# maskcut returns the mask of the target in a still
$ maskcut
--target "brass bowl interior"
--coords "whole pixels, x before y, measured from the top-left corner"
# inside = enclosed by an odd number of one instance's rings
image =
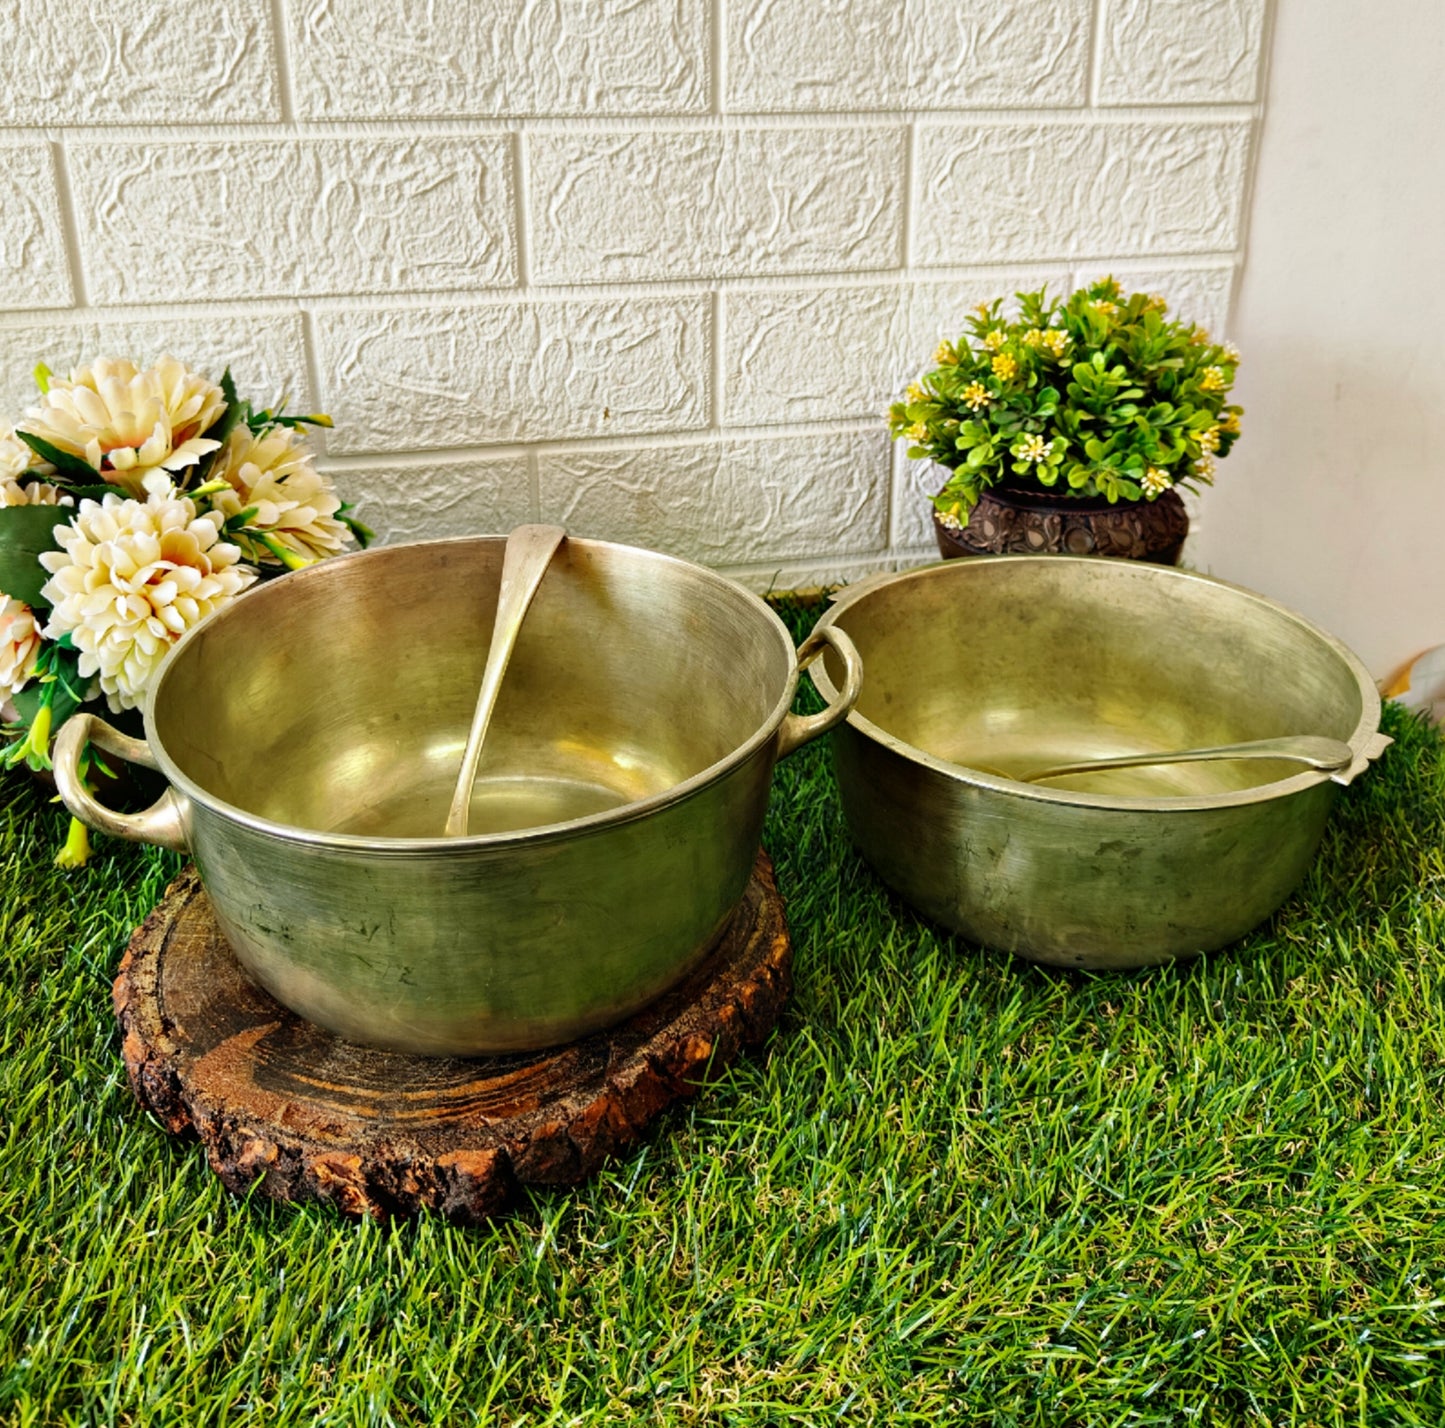
[[[327,562],[254,590],[205,625],[172,658],[150,707],[157,737],[169,760],[205,796],[288,828],[386,838],[440,838],[489,646],[505,541],[499,537],[395,546]],[[792,649],[782,626],[747,592],[684,563],[626,547],[570,539],[557,554],[526,617],[486,741],[471,809],[470,832],[478,836],[570,822],[663,793],[731,755],[772,718],[793,677]]]
[[[835,619],[859,648],[866,674],[855,713],[901,742],[949,764],[1008,777],[1055,764],[1145,752],[1163,752],[1293,734],[1321,734],[1349,742],[1360,732],[1366,711],[1356,668],[1336,645],[1297,617],[1258,596],[1202,577],[1127,561],[1037,557],[958,561],[921,570],[844,601]],[[1049,791],[1135,798],[1200,798],[1298,778],[1300,765],[1280,760],[1238,760],[1094,772],[1052,780]]]

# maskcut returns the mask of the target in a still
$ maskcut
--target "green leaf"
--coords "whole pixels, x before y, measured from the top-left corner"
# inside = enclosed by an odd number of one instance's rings
[[[93,482],[99,473],[81,458],[54,446],[41,438],[23,430],[17,430],[15,434],[40,457],[54,466],[57,474],[68,479]]]
[[[64,507],[27,505],[0,508],[0,592],[31,606],[42,605],[41,590],[50,576],[39,563],[39,553],[59,548],[52,535],[54,528],[67,523],[72,513]]]
[[[84,683],[72,667],[56,671],[57,677],[51,685],[52,727],[54,731],[81,706]],[[37,681],[33,681],[11,698],[27,727],[31,724],[40,707],[46,686]]]
[[[250,416],[249,404],[241,402],[238,398],[229,366],[222,375],[220,386],[227,403],[221,413],[203,435],[209,439],[220,441],[223,448],[227,439],[239,421]],[[197,464],[194,485],[204,485],[214,464],[221,454],[221,447],[203,456]]]
[[[375,538],[375,532],[359,520],[345,513],[348,507],[343,507],[337,514],[337,518],[349,529],[360,548],[366,549]]]

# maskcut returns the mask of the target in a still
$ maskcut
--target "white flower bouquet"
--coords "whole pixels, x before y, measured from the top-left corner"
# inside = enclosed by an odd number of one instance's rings
[[[0,713],[8,740],[0,749],[4,765],[48,769],[50,741],[60,725],[80,708],[103,701],[113,716],[139,709],[164,654],[187,630],[261,579],[304,567],[371,537],[339,498],[306,445],[305,427],[332,425],[325,415],[288,416],[283,402],[264,410],[238,397],[228,370],[217,384],[167,356],[148,369],[128,360],[103,358],[61,379],[38,366],[39,399],[13,430],[0,425]],[[90,852],[85,828],[75,820],[58,861],[69,867],[83,863]],[[83,767],[88,779],[111,772],[92,748]]]

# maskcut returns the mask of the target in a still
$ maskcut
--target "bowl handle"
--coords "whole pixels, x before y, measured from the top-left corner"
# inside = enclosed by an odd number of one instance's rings
[[[125,814],[108,808],[96,800],[86,786],[80,772],[81,757],[88,742],[124,760],[155,770],[159,768],[147,742],[126,736],[94,715],[78,711],[65,721],[56,738],[53,753],[53,773],[62,801],[74,816],[93,829],[133,841],[151,843],[183,853],[189,851],[185,829],[188,800],[170,787],[148,808],[137,814]]]
[[[782,758],[813,739],[825,733],[846,717],[855,704],[861,690],[863,675],[862,660],[851,640],[839,627],[828,625],[811,633],[797,651],[797,665],[799,672],[806,669],[830,644],[843,661],[844,677],[838,697],[822,712],[809,716],[788,713],[780,729],[778,757]]]
[[[1379,758],[1394,741],[1391,737],[1376,732],[1371,734],[1364,747],[1351,764],[1343,770],[1335,771],[1328,776],[1336,783],[1347,786],[1375,760]]]

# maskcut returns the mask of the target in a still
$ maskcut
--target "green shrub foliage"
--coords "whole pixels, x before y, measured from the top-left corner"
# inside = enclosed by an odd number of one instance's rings
[[[1239,433],[1240,407],[1227,404],[1240,356],[1232,345],[1215,343],[1203,328],[1169,318],[1164,298],[1138,293],[1126,296],[1112,277],[1058,301],[1043,291],[1017,294],[1017,317],[1004,317],[1002,298],[977,306],[957,342],[943,341],[934,355],[935,368],[920,378],[890,410],[889,425],[894,436],[909,439],[908,456],[935,461],[950,473],[933,502],[945,525],[963,525],[985,489],[1001,486],[1109,501],[1152,501],[1176,486],[1192,490],[1213,482],[1216,460],[1228,454]]]

